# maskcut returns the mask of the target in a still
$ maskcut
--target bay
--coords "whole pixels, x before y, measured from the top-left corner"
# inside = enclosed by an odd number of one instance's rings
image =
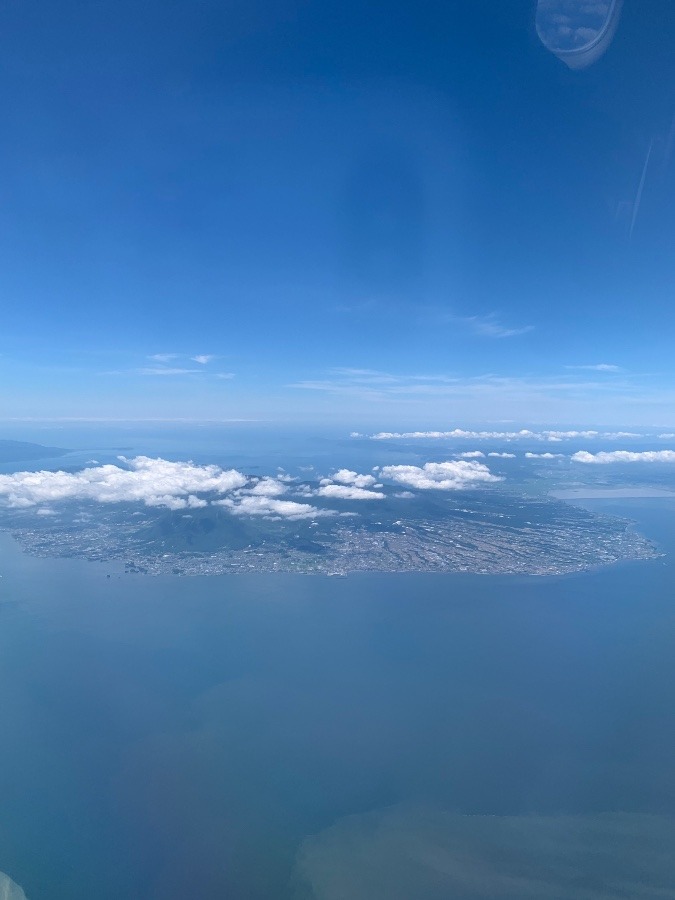
[[[559,578],[414,575],[191,577],[126,576],[118,567],[67,559],[39,559],[28,556],[5,534],[0,537],[0,867],[34,900],[109,898],[262,898],[328,897],[325,871],[320,885],[301,880],[308,843],[354,816],[372,816],[390,808],[441,809],[455,816],[593,816],[612,813],[670,818],[675,812],[675,716],[675,639],[672,500],[589,500],[598,511],[627,515],[667,553],[665,557]]]

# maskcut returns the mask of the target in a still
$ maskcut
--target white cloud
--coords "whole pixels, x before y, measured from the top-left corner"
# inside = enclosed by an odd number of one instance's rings
[[[283,495],[287,490],[286,486],[277,478],[264,477],[246,491],[251,495],[273,497]]]
[[[590,464],[608,464],[618,462],[663,462],[670,463],[675,462],[675,451],[669,450],[649,451],[635,452],[623,450],[618,451],[591,453],[587,451],[580,451],[572,455],[572,460],[578,462]]]
[[[493,475],[483,463],[461,460],[436,463],[427,463],[421,467],[410,465],[396,465],[386,466],[381,469],[381,477],[418,489],[453,490],[463,489],[480,484],[501,481],[501,477]]]
[[[234,378],[235,377],[235,373],[229,372],[221,372],[219,373],[215,373],[215,377],[222,379],[230,380]]]
[[[130,460],[120,458],[123,466],[110,464],[84,469],[74,473],[58,471],[20,472],[0,476],[0,495],[10,507],[18,508],[69,500],[90,500],[102,503],[129,502],[141,502],[148,506],[163,506],[173,509],[203,506],[207,502],[195,496],[198,492],[223,494],[247,484],[247,477],[235,470],[224,470],[215,465],[199,466],[191,462],[176,462],[140,456]]]
[[[663,433],[658,435],[659,439],[669,439],[667,440],[675,439],[675,433],[670,432],[672,433]]]
[[[340,499],[353,500],[379,500],[385,498],[385,494],[377,491],[369,490],[351,485],[339,484],[324,484],[315,492],[317,496]]]
[[[675,391],[673,380],[655,372],[649,375],[587,370],[567,370],[551,375],[502,375],[495,371],[467,376],[456,371],[438,372],[370,372],[365,369],[331,369],[307,374],[287,386],[305,391],[322,392],[340,398],[345,408],[349,402],[350,411],[361,418],[368,408],[380,420],[388,404],[391,416],[409,419],[413,416],[422,421],[435,415],[437,421],[494,422],[580,422],[587,428],[595,428],[594,422],[600,421],[670,428]]]
[[[534,325],[519,326],[515,327],[505,325],[498,320],[495,314],[480,316],[469,316],[465,317],[452,315],[444,316],[445,321],[452,323],[453,322],[467,326],[475,334],[479,336],[500,339],[518,336],[528,333],[534,330]]]
[[[134,370],[132,370],[130,374],[135,374],[145,376],[177,376],[197,373],[200,370],[194,369],[190,369],[182,367],[172,367],[159,366],[155,367],[145,367]],[[127,373],[118,373],[122,375]]]
[[[610,432],[600,435],[600,437],[609,440],[618,440],[626,438],[640,438],[645,436],[645,435],[633,432],[624,432],[621,431],[617,432]]]
[[[501,440],[505,441],[524,440],[547,442],[559,442],[565,440],[584,440],[588,439],[615,440],[627,438],[639,438],[645,436],[634,432],[601,432],[594,430],[545,430],[536,432],[528,429],[522,429],[518,431],[478,431],[459,429],[455,429],[447,431],[384,432],[379,432],[368,436],[373,440],[396,440],[403,439],[408,440],[427,439],[456,440]]]
[[[174,353],[160,353],[147,356],[149,357],[147,358],[156,362],[165,363],[177,359],[179,355]]]
[[[205,354],[202,354],[191,357],[191,360],[202,365],[207,365],[211,361],[216,358],[214,355]]]
[[[618,365],[603,363],[598,364],[582,365],[569,365],[565,366],[566,369],[577,370],[586,370],[611,373],[621,372],[623,370]]]
[[[493,452],[495,451],[487,453],[488,457],[501,458],[515,458],[517,454],[505,452]]]
[[[472,451],[468,451],[456,454],[459,458],[469,459],[474,458],[483,458],[486,456],[482,451],[476,450]]]
[[[332,475],[330,480],[346,485],[352,485],[361,488],[365,488],[373,485],[377,479],[370,475],[359,474],[354,471],[346,469],[340,469]]]
[[[547,452],[541,453],[525,452],[525,458],[532,459],[546,459],[548,460],[558,458],[563,458],[566,454],[559,453],[555,453]]]
[[[400,499],[411,499],[415,497],[414,493],[407,491],[403,491],[394,493],[393,497]]]
[[[258,516],[274,519],[296,520],[332,516],[336,514],[333,510],[322,510],[307,504],[261,496],[249,496],[236,499],[227,498],[213,503],[225,507],[234,515]]]
[[[523,438],[535,439],[535,433],[524,429],[518,432],[475,431],[460,429],[455,429],[448,431],[425,431],[403,432],[379,432],[369,436],[373,440],[422,439],[446,439],[450,440],[457,439],[500,439],[507,440]]]

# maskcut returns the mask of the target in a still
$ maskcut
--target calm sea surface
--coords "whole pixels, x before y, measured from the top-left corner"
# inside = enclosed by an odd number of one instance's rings
[[[675,505],[671,500],[593,502],[592,509],[628,514],[667,551],[667,557],[564,578],[423,576],[148,578],[81,561],[34,559],[23,554],[7,534],[0,539],[0,868],[24,887],[29,900],[117,900],[121,897],[275,900],[310,895],[298,881],[297,860],[302,842],[350,816],[407,805],[486,815],[590,815],[599,812],[675,814]]]

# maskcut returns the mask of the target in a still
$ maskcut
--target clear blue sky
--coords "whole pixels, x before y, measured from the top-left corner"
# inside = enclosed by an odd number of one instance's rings
[[[7,0],[0,11],[0,86],[4,122],[0,142],[0,197],[2,325],[0,336],[1,417],[244,418],[343,423],[355,427],[438,427],[482,421],[672,425],[675,421],[675,203],[675,4],[670,0],[627,0],[615,39],[604,57],[585,71],[573,72],[544,48],[534,29],[535,2],[476,0],[418,3],[351,0],[340,3],[234,0],[54,2]]]

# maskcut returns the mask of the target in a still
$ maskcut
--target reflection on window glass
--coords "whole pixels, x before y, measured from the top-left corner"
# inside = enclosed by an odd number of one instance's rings
[[[536,24],[537,32],[544,45],[571,68],[585,68],[597,60],[606,50],[612,39],[618,23],[622,0],[558,0],[539,0],[537,7]]]

